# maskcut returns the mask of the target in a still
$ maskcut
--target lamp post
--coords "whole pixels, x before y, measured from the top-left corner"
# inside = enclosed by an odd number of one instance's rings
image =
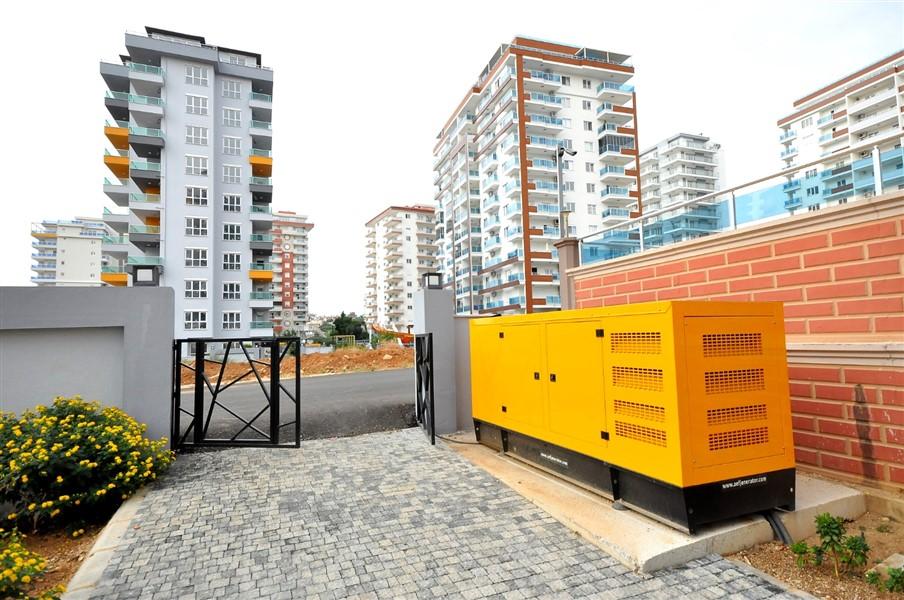
[[[560,239],[567,237],[567,212],[565,208],[563,196],[562,173],[563,169],[563,158],[566,153],[570,156],[574,156],[578,153],[575,150],[566,148],[560,144],[556,151],[557,175],[557,187],[558,201],[559,219]]]

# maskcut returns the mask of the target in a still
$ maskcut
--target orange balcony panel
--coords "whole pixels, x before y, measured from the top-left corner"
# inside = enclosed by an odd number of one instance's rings
[[[115,286],[127,286],[128,282],[128,275],[125,273],[105,273],[101,272],[101,280],[105,283]]]
[[[117,178],[124,179],[129,177],[129,158],[120,156],[110,155],[104,155],[104,163]]]
[[[112,127],[106,126],[104,129],[104,134],[117,149],[128,149],[128,129],[121,127]]]
[[[262,270],[250,269],[249,272],[249,276],[251,280],[258,281],[272,281],[273,277],[273,272],[269,270]]]
[[[257,177],[270,177],[272,174],[272,167],[273,161],[272,157],[265,157],[252,155],[248,157],[252,168],[253,175]]]

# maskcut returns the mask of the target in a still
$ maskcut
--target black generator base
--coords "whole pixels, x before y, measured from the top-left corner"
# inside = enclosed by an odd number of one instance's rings
[[[568,449],[485,422],[474,420],[477,442],[563,477],[677,529],[694,534],[700,525],[774,509],[795,510],[795,469],[786,469],[682,488]]]

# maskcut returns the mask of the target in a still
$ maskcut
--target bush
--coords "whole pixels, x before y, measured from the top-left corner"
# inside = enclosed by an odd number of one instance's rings
[[[820,540],[820,545],[808,546],[803,540],[790,546],[790,550],[795,556],[796,562],[799,567],[805,567],[808,563],[819,567],[827,556],[831,558],[835,576],[839,578],[842,573],[849,573],[853,567],[858,570],[867,565],[870,549],[863,534],[846,536],[844,518],[832,516],[828,512],[815,516],[816,530]]]
[[[29,592],[34,584],[44,573],[46,569],[46,561],[39,555],[28,550],[22,545],[20,536],[14,531],[10,532],[0,529],[0,598],[32,598]],[[42,600],[49,600],[58,598],[65,590],[63,586],[57,586],[35,597]]]
[[[150,441],[143,436],[146,428],[120,410],[112,407],[103,408],[96,402],[84,402],[77,396],[72,398],[57,397],[50,407],[40,406],[33,411],[27,411],[18,418],[8,413],[0,414],[0,476],[0,503],[12,504],[15,510],[6,517],[12,523],[29,520],[33,529],[46,522],[71,523],[86,517],[109,513],[144,484],[156,478],[174,459],[173,453],[166,449],[166,440]]]

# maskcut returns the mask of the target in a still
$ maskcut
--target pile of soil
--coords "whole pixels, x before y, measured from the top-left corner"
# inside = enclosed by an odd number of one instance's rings
[[[84,526],[85,533],[75,538],[63,531],[27,534],[24,543],[26,548],[43,556],[47,562],[47,569],[45,575],[34,583],[31,595],[37,595],[57,585],[62,585],[66,586],[88,554],[104,525],[98,525]]]
[[[797,567],[794,555],[789,548],[777,542],[769,542],[728,557],[746,563],[793,587],[827,600],[901,600],[902,595],[880,591],[866,583],[860,570],[836,579],[831,559],[827,560],[819,567],[813,566]],[[846,524],[847,535],[857,535],[862,531],[870,548],[870,561],[863,571],[876,565],[892,554],[904,551],[904,525],[878,514],[868,512],[859,518]],[[806,540],[809,545],[817,545],[820,539],[814,535]]]
[[[414,348],[388,344],[375,349],[341,348],[329,354],[312,354],[301,356],[301,370],[303,376],[312,375],[383,370],[405,368],[412,368],[414,364]],[[246,360],[239,362],[231,362],[226,365],[223,380],[224,384],[238,377],[244,375],[243,380],[255,380],[254,374],[249,373],[250,368]],[[285,356],[280,366],[281,375],[290,376],[295,373],[295,357]],[[221,366],[217,363],[205,362],[205,372],[211,380],[217,379]],[[268,366],[255,363],[256,371],[264,378],[268,378],[270,370]],[[183,366],[182,371],[183,384],[193,381],[192,370]],[[183,364],[194,366],[194,361],[183,360]]]

